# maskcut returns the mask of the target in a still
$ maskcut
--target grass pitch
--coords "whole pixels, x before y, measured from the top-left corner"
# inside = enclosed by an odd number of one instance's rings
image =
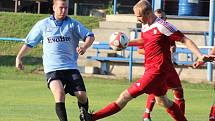
[[[27,66],[25,71],[18,72],[11,66],[1,66],[0,73],[0,95],[1,99],[0,104],[0,121],[58,121],[56,115],[55,116],[54,100],[51,93],[47,88],[47,87],[44,75],[40,74],[31,73],[30,69],[32,69],[32,66]],[[186,106],[186,115],[189,121],[207,121],[210,107],[213,102],[214,92],[212,89],[211,85],[205,84],[195,84],[183,83],[184,88],[185,92]],[[98,78],[84,78],[88,93],[90,104],[90,109],[97,111],[98,110],[110,103],[117,98],[120,93],[130,85],[127,80],[110,80]],[[142,95],[128,103],[128,105],[119,113],[107,118],[100,120],[103,121],[140,121],[145,107],[145,103],[146,95]],[[69,121],[79,121],[78,117],[79,113],[76,98],[71,96],[67,95],[66,102],[67,112]],[[164,109],[156,105],[152,114],[153,121],[172,121],[172,120],[165,111]],[[172,98],[172,94],[170,90],[168,94],[170,98]]]

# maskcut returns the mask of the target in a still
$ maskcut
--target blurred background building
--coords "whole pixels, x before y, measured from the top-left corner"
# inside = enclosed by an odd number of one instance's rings
[[[209,1],[211,0],[161,0],[161,8],[165,10],[168,16],[169,15],[182,15],[193,16],[191,15],[200,16],[208,16],[209,14]],[[52,7],[51,9],[52,4],[52,0],[1,0],[0,3],[0,11],[20,12],[37,13],[52,13]],[[99,11],[95,11],[97,10],[104,10],[106,14],[112,14],[113,12],[113,6],[114,0],[69,0],[69,15],[73,15],[75,10],[77,15],[89,15],[94,14]],[[138,2],[140,0],[117,0],[116,9],[117,7],[117,13],[120,14],[132,14],[133,12],[132,8],[134,4]],[[152,0],[148,0],[151,2],[152,4]],[[77,7],[73,6],[77,5]]]

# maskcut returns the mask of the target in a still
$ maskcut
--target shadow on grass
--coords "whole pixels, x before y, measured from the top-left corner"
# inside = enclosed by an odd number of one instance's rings
[[[10,55],[4,55],[2,56],[1,54],[0,59],[0,66],[15,66],[16,56]],[[23,61],[24,65],[42,65],[42,58],[38,57],[26,56],[23,58]]]

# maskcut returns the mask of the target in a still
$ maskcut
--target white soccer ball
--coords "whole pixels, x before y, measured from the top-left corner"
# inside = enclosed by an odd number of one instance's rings
[[[115,33],[111,34],[109,42],[110,47],[114,50],[116,51],[120,51],[124,49],[128,46],[129,40],[127,36],[125,36],[127,35],[121,32],[113,32]]]

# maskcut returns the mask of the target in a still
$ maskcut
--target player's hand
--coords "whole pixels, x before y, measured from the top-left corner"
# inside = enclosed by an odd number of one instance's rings
[[[86,51],[87,50],[83,47],[77,47],[76,49],[78,54],[81,55],[83,55]]]
[[[192,68],[197,68],[205,64],[205,62],[201,61],[197,61],[195,62],[194,62],[192,66],[194,67]]]
[[[204,65],[206,61],[207,62],[211,62],[215,61],[215,55],[203,55],[202,57],[197,60],[197,62],[193,63],[193,68],[198,68],[200,66]]]
[[[16,68],[19,70],[24,70],[24,65],[22,64],[22,60],[20,58],[16,58]]]
[[[171,46],[170,48],[170,52],[173,53],[176,51],[176,46]]]
[[[215,55],[203,55],[201,59],[200,60],[204,62],[211,62],[215,61]]]

